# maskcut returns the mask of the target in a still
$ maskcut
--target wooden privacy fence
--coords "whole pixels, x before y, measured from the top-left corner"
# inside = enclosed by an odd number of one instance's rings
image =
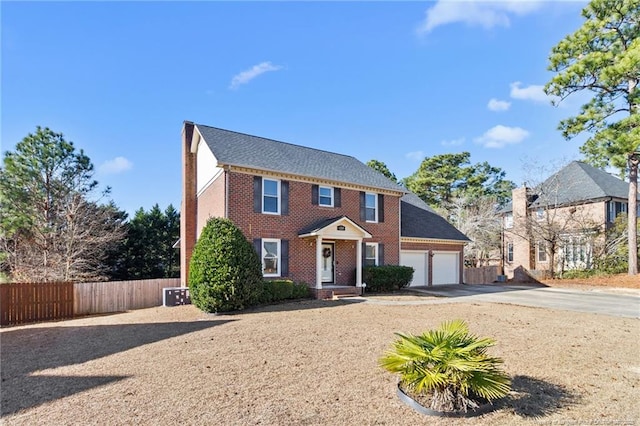
[[[72,318],[74,314],[74,284],[67,282],[48,282],[44,283],[9,283],[0,285],[0,325],[19,324],[41,321]]]
[[[74,314],[79,315],[98,314],[147,308],[162,305],[162,287],[180,287],[180,278],[172,279],[158,279],[123,281],[80,283],[74,284]]]
[[[153,307],[162,305],[162,288],[167,287],[180,287],[180,278],[170,279],[158,279],[123,281],[82,283],[20,283],[0,284],[0,325],[13,325],[41,321],[73,318],[75,316],[116,312]]]
[[[464,283],[469,284],[485,284],[492,283],[497,281],[500,269],[499,266],[484,266],[486,267],[470,268],[464,268]]]

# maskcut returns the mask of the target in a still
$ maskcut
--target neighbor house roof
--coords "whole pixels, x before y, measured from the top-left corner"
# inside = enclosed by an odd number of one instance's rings
[[[401,237],[416,238],[447,240],[465,242],[469,242],[470,239],[437,213],[416,195],[412,193],[404,195],[401,199]]]
[[[533,199],[531,203],[532,207],[568,205],[581,202],[610,198],[628,199],[629,183],[619,179],[607,172],[580,161],[573,161],[532,190]],[[501,212],[504,213],[512,211],[512,205],[508,204]]]
[[[260,170],[320,179],[340,183],[352,184],[379,189],[401,192],[407,192],[403,188],[360,161],[354,157],[259,137],[217,128],[199,124],[194,125],[218,161],[220,165],[224,165],[253,168]]]

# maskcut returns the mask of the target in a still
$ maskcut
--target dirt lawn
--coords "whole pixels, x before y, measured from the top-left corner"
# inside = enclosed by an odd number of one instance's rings
[[[282,425],[458,425],[528,424],[533,425],[640,424],[640,320],[515,306],[483,303],[392,306],[342,300],[295,302],[233,315],[206,315],[192,307],[158,308],[61,322],[1,329],[2,424],[10,425],[134,424],[153,425],[188,424],[219,425],[277,424]],[[493,337],[498,341],[491,353],[503,357],[505,370],[513,377],[513,393],[491,413],[472,419],[425,418],[401,403],[395,395],[396,377],[382,370],[376,363],[398,331],[417,333],[454,318],[465,318],[474,334]]]

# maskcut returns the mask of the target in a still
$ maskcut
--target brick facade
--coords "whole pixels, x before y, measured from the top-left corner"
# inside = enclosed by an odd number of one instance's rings
[[[384,223],[370,223],[360,220],[360,191],[341,187],[341,207],[324,207],[312,204],[312,183],[308,182],[289,180],[289,215],[273,215],[253,212],[253,175],[234,171],[228,172],[229,192],[234,196],[229,198],[229,218],[240,228],[250,241],[259,238],[273,238],[289,240],[289,271],[288,278],[305,282],[313,286],[316,280],[316,238],[299,238],[300,231],[325,219],[346,216],[371,234],[373,237],[364,241],[384,244],[384,264],[395,264],[399,263],[399,238],[398,233],[400,196],[385,195],[384,210]],[[355,285],[356,249],[354,240],[326,240],[336,243],[335,285]]]

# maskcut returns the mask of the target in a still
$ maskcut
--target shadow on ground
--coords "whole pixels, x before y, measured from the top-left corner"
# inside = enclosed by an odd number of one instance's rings
[[[6,331],[0,335],[2,347],[0,353],[1,375],[1,415],[6,415],[93,388],[125,379],[129,376],[74,376],[38,375],[38,371],[82,363],[132,349],[144,345],[202,330],[223,324],[231,320],[213,320],[205,321],[87,326],[46,326]]]
[[[546,285],[533,283],[519,284],[514,283],[512,284],[457,284],[430,286],[408,287],[401,291],[411,293],[415,295],[422,295],[440,297],[461,297],[488,294],[521,291],[547,287]]]
[[[495,404],[498,409],[512,410],[517,415],[523,417],[538,418],[550,415],[561,409],[575,404],[579,402],[579,395],[572,392],[561,386],[538,379],[527,376],[515,376],[512,380],[512,391],[510,395]]]

